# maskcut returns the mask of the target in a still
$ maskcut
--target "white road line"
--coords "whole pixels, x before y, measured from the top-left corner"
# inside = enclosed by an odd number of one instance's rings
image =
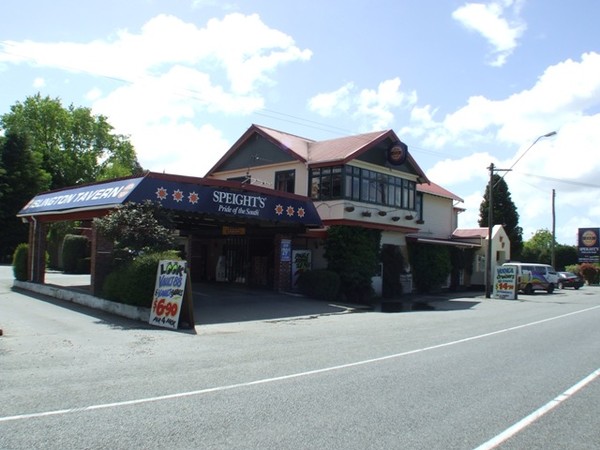
[[[371,359],[319,369],[241,383],[185,392],[125,401],[87,406],[86,407],[65,409],[34,413],[0,417],[0,423],[5,422],[69,414],[103,409],[114,408],[195,396],[270,383],[319,374],[365,365],[447,347],[525,328],[560,319],[600,308],[600,305],[565,314],[487,333],[418,349]]]
[[[600,376],[600,368],[599,368],[564,392],[540,408],[488,441],[476,448],[475,450],[490,450],[495,448],[527,427],[547,413],[569,398],[588,384]]]

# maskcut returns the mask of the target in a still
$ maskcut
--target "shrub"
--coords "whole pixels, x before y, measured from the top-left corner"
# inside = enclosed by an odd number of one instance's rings
[[[599,278],[599,270],[598,266],[590,263],[583,263],[580,267],[580,274],[585,280],[588,284],[598,284]]]
[[[119,266],[106,277],[102,290],[104,298],[121,303],[145,307],[151,307],[156,279],[157,268],[160,260],[180,260],[178,251],[173,250],[162,252],[145,254],[137,257],[133,260]]]
[[[373,293],[372,284],[372,278],[377,272],[379,261],[379,252],[381,236],[381,231],[366,228],[334,225],[328,231],[328,235],[325,245],[325,257],[328,263],[328,269],[337,273],[341,280],[341,289],[348,300],[362,302],[369,300]]]
[[[404,273],[405,269],[405,262],[399,246],[387,244],[383,244],[381,251],[381,260],[383,265],[382,288],[382,298],[394,298],[402,294],[402,286],[400,282],[400,275]]]
[[[27,281],[28,277],[27,265],[28,257],[28,243],[20,243],[16,248],[13,254],[13,271],[15,279],[19,281]]]
[[[340,276],[336,273],[332,271],[324,269],[305,271],[301,274],[298,280],[298,284],[301,293],[309,297],[330,301],[334,300],[338,297],[341,283]]]
[[[408,247],[410,262],[413,269],[413,278],[416,288],[420,292],[428,292],[440,289],[442,285],[447,279],[451,271],[451,262],[449,250],[446,246],[441,246],[428,244],[410,243]]]
[[[68,234],[70,235],[65,235],[62,253],[63,269],[65,273],[85,273],[86,265],[82,262],[89,254],[89,241],[85,236]]]
[[[99,233],[108,239],[114,242],[114,253],[125,259],[132,259],[139,255],[156,252],[167,251],[173,247],[174,243],[173,231],[174,227],[171,214],[158,203],[154,203],[150,201],[146,201],[140,204],[130,202],[120,206],[104,217],[94,219],[94,223]]]

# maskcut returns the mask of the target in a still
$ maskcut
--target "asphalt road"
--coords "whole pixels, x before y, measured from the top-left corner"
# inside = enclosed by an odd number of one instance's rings
[[[436,310],[398,313],[362,312],[200,325],[195,333],[162,329],[48,298],[13,291],[10,267],[0,267],[0,375],[0,449],[463,449],[488,448],[517,449],[600,449],[600,287],[523,296],[518,301],[465,298],[438,304]]]

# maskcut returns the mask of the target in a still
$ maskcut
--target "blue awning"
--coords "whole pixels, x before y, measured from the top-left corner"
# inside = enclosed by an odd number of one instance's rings
[[[167,209],[176,211],[201,214],[238,220],[251,219],[316,227],[321,227],[322,223],[314,205],[308,197],[291,194],[232,181],[189,177],[149,172],[142,177],[121,179],[44,193],[36,195],[16,216],[24,217],[63,214],[85,211],[110,209],[127,202],[141,203],[148,200],[159,203]]]

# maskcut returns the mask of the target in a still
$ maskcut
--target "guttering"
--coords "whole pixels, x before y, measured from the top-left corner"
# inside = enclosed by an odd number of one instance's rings
[[[463,242],[461,241],[457,241],[437,239],[429,238],[409,237],[409,239],[422,243],[426,243],[433,244],[454,246],[458,247],[473,248],[480,248],[481,244]]]

